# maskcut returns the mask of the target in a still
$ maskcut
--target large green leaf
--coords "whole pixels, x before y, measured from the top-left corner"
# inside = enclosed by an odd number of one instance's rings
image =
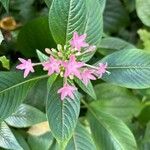
[[[107,38],[103,38],[101,41],[99,46],[98,47],[97,51],[102,54],[105,55],[107,55],[119,50],[130,49],[136,48],[133,46],[133,45],[121,39],[112,37],[105,37]]]
[[[104,30],[107,32],[117,32],[118,30],[119,29],[120,29],[128,24],[129,20],[128,14],[126,10],[123,6],[120,0],[107,0],[106,3],[106,7],[104,13]]]
[[[131,119],[135,116],[137,116],[140,112],[142,110],[143,106],[137,98],[127,89],[113,85],[105,83],[102,84],[100,84],[95,87],[95,91],[97,96],[97,101],[92,102],[92,104],[91,105],[96,108],[94,109],[100,110],[104,112],[115,116],[126,122],[131,122]]]
[[[150,5],[150,1],[148,0],[147,0],[143,2],[143,0],[136,0],[136,8],[138,16],[145,25],[150,26],[150,10],[149,12]]]
[[[22,102],[26,96],[29,90],[34,84],[37,81],[43,78],[46,78],[47,76],[48,75],[39,76],[37,77],[24,79],[22,74],[14,72],[1,72],[0,75],[0,119],[3,120],[5,119],[13,113],[18,107]]]
[[[62,149],[63,150],[71,137],[76,126],[77,120],[79,115],[80,107],[80,100],[79,95],[77,92],[74,94],[75,98],[73,100],[69,98],[66,98],[66,99],[62,101],[59,94],[57,94],[58,89],[59,89],[63,86],[63,82],[61,78],[58,78],[55,82],[50,78],[48,82],[48,94],[46,110],[47,110],[47,115],[50,127],[51,130],[54,137],[55,137],[59,144]]]
[[[11,126],[15,127],[20,128],[28,127],[41,122],[46,121],[46,115],[44,113],[33,107],[25,104],[21,104],[23,105],[20,105],[16,112],[14,113],[5,120],[5,122]]]
[[[9,7],[9,0],[0,0],[0,1],[3,5],[6,10],[8,11]]]
[[[72,137],[69,142],[65,150],[96,150],[96,148],[93,142],[93,138],[92,140],[91,136],[85,128],[84,126],[79,123],[78,123]]]
[[[127,126],[120,120],[116,118],[109,114],[103,112],[99,109],[100,110],[95,110],[95,108],[86,104],[88,108],[88,115],[87,115],[90,125],[90,126],[97,149],[102,150],[100,149],[113,150],[133,150],[137,150],[136,142],[133,135]]]
[[[48,21],[47,17],[40,17],[36,19],[29,22],[21,29],[19,33],[17,42],[18,48],[22,54],[28,57],[35,56],[36,54],[36,49],[43,51],[46,49],[44,48],[50,48],[55,46],[54,42],[51,36],[51,34],[49,30]]]
[[[23,149],[19,144],[13,134],[9,127],[5,124],[7,123],[2,122],[0,125],[0,147],[2,147],[6,149],[17,150],[23,150]]]
[[[78,31],[80,34],[87,33],[88,36],[87,41],[91,44],[98,44],[102,35],[102,13],[104,5],[100,5],[100,1],[101,3],[103,2],[104,3],[106,1],[92,0],[60,0],[53,0],[50,10],[49,17],[49,23],[52,34],[56,42],[62,44],[67,44],[68,42],[72,37],[73,32]]]
[[[103,77],[104,80],[111,83],[125,87],[130,88],[139,89],[146,88],[150,87],[150,53],[137,49],[128,49],[120,51],[114,53],[107,56],[99,62],[107,62],[108,64],[108,71],[110,71],[110,75],[106,73]]]

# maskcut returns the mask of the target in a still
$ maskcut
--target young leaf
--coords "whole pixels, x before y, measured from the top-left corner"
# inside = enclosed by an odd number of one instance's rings
[[[148,26],[150,26],[150,10],[149,12],[150,5],[150,1],[148,0],[143,2],[143,0],[136,0],[136,8],[138,17],[140,18],[143,23],[144,24]]]
[[[8,125],[15,127],[20,128],[28,127],[41,122],[46,121],[46,115],[44,113],[33,107],[25,104],[21,104],[18,108],[17,111],[7,118],[5,121]]]
[[[114,150],[118,149],[121,150],[128,150],[128,149],[132,150],[136,150],[137,148],[136,142],[133,135],[127,126],[120,120],[116,118],[109,114],[103,112],[99,109],[100,110],[97,110],[93,107],[92,106],[88,106],[88,115],[87,115],[90,125],[91,130],[93,135],[94,140],[98,150],[104,149],[109,150],[109,149]]]
[[[72,137],[69,142],[65,150],[96,150],[96,148],[94,144],[93,139],[92,140],[91,136],[85,128],[84,126],[79,123],[78,123]]]
[[[6,149],[19,150],[23,150],[23,149],[19,144],[13,134],[10,129],[5,122],[1,122],[0,127],[0,147],[2,147]]]
[[[9,116],[14,112],[15,112],[18,107],[22,102],[26,96],[30,88],[39,80],[47,77],[47,75],[38,76],[38,77],[24,79],[22,76],[22,74],[14,72],[1,72],[0,75],[0,110],[0,119],[3,120],[7,118]]]
[[[48,82],[47,87],[48,85],[48,89],[47,106],[46,107],[48,120],[50,127],[51,131],[53,135],[56,139],[62,149],[63,150],[70,139],[73,133],[77,123],[78,115],[79,117],[80,105],[80,100],[79,95],[77,92],[74,94],[75,98],[74,99],[66,98],[66,99],[62,101],[59,94],[57,94],[58,89],[59,89],[63,86],[63,82],[61,78],[58,78],[55,82],[50,80]]]
[[[104,80],[111,83],[124,87],[137,89],[141,89],[150,87],[150,53],[137,49],[128,49],[120,51],[119,51],[109,55],[104,58],[99,62],[107,62],[108,64],[108,71],[110,71],[110,75],[106,73],[103,77],[103,81]]]
[[[9,64],[9,60],[5,57],[7,56],[1,56],[0,58],[0,62],[1,62],[3,67],[7,69],[11,68],[10,67]]]
[[[49,57],[40,51],[38,50],[36,50],[36,52],[41,63],[42,62],[46,61],[50,58]]]

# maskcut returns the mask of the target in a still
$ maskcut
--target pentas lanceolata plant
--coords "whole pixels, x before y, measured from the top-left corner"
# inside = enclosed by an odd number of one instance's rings
[[[16,67],[17,69],[24,70],[24,78],[26,78],[30,72],[34,72],[34,66],[41,65],[43,66],[43,70],[48,71],[49,76],[55,73],[60,75],[60,76],[64,78],[64,83],[63,87],[58,90],[58,93],[61,94],[61,100],[63,100],[67,97],[74,98],[74,94],[73,94],[77,89],[76,87],[69,82],[68,82],[70,79],[73,80],[74,76],[81,80],[86,86],[87,86],[90,80],[96,80],[97,78],[101,78],[102,76],[105,72],[110,73],[106,70],[107,68],[107,63],[103,64],[104,63],[100,63],[97,67],[85,63],[79,60],[81,56],[87,53],[89,53],[96,50],[96,46],[91,46],[85,41],[86,39],[86,34],[80,35],[79,36],[77,32],[74,32],[72,40],[70,41],[70,45],[69,49],[66,45],[63,47],[60,45],[57,46],[57,50],[55,49],[51,49],[51,50],[47,48],[44,50],[49,54],[50,54],[49,60],[41,63],[33,63],[32,64],[31,59],[26,60],[21,58],[19,58],[20,64]],[[83,51],[82,47],[83,48],[85,49]]]

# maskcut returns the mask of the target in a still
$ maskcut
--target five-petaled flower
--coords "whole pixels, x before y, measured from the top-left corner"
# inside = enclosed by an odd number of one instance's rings
[[[87,86],[90,80],[96,80],[96,76],[95,78],[94,73],[95,71],[91,69],[84,69],[84,70],[81,75],[82,77],[83,83]]]
[[[61,100],[63,100],[68,96],[73,99],[74,99],[74,94],[73,94],[75,90],[76,90],[78,89],[74,86],[71,86],[67,84],[66,84],[61,88],[59,89],[57,93],[60,94],[61,94]]]
[[[85,63],[86,62],[81,61],[82,56],[89,54],[89,55],[96,50],[96,46],[92,45],[89,45],[89,44],[85,42],[86,38],[86,34],[81,35],[79,36],[77,32],[74,32],[72,40],[70,41],[70,45],[69,47],[65,45],[64,46],[64,47],[58,44],[57,46],[57,50],[52,48],[53,49],[50,49],[46,48],[45,51],[50,55],[49,59],[44,62],[38,63],[32,63],[30,59],[26,60],[19,58],[20,62],[22,63],[15,68],[19,69],[24,70],[24,77],[28,77],[27,76],[30,72],[34,72],[33,66],[40,65],[42,65],[44,70],[48,71],[49,76],[55,73],[60,75],[60,76],[64,78],[64,82],[63,87],[58,90],[57,93],[61,95],[61,100],[68,98],[74,99],[74,94],[77,89],[71,80],[73,80],[75,76],[76,77],[82,81],[87,87],[91,79],[92,80],[96,80],[97,78],[101,78],[104,73],[107,72],[108,74],[107,67],[107,63],[101,63],[97,66],[93,66]]]
[[[34,72],[34,70],[33,66],[34,66],[31,61],[31,59],[26,60],[21,58],[18,58],[21,63],[22,64],[17,65],[16,68],[22,70],[24,70],[24,78],[26,78],[30,72]]]
[[[71,47],[76,49],[76,50],[80,51],[82,47],[85,48],[83,47],[88,47],[89,45],[89,44],[85,42],[86,36],[88,35],[84,34],[80,36],[79,36],[77,32],[74,32],[72,40],[70,42]]]
[[[42,69],[44,70],[48,70],[48,75],[50,75],[56,72],[57,73],[61,72],[60,71],[60,67],[61,61],[60,61],[56,59],[52,56],[51,55],[48,61],[43,63],[44,68]]]
[[[80,79],[81,79],[81,75],[79,69],[84,66],[84,63],[82,62],[77,62],[76,59],[74,55],[71,55],[69,61],[65,62],[63,62],[63,65],[65,69],[64,77],[69,77],[71,75],[78,77]]]

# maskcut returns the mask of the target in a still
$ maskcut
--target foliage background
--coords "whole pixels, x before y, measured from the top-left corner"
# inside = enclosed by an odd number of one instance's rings
[[[1,121],[0,130],[0,145],[1,149],[48,150],[58,149],[58,144],[54,138],[48,126],[46,115],[47,83],[47,78],[42,76],[40,81],[36,78],[28,78],[29,82],[11,89],[7,93],[4,87],[25,82],[21,74],[8,72],[15,71],[15,67],[18,62],[18,57],[32,58],[34,61],[38,60],[36,51],[37,49],[43,52],[46,47],[56,47],[56,41],[61,42],[65,40],[60,36],[56,36],[61,32],[55,32],[56,37],[52,36],[54,29],[50,30],[48,20],[53,18],[48,18],[49,8],[51,5],[51,0],[0,0],[0,29],[0,51],[1,71],[6,71],[0,73],[0,117]],[[81,94],[83,95],[82,99],[79,122],[65,150],[86,149],[93,150],[97,148],[106,150],[110,149],[115,150],[121,149],[128,150],[136,149],[135,139],[139,150],[150,150],[150,105],[150,69],[142,69],[136,70],[129,69],[131,74],[122,73],[122,70],[115,72],[113,80],[108,77],[103,77],[107,82],[100,80],[93,83],[97,98],[93,101],[94,94],[89,91],[84,92],[80,89]],[[135,65],[139,64],[144,65],[150,65],[150,10],[150,1],[134,0],[106,0],[106,4],[101,0],[101,8],[99,14],[104,10],[102,19],[104,24],[103,38],[98,46],[97,51],[90,63],[94,63],[108,55],[114,53],[111,62],[108,57],[104,58],[112,63],[125,61],[127,51],[128,53],[128,62],[123,62]],[[6,24],[3,19],[11,15],[13,17]],[[37,75],[42,75],[42,68],[37,68]],[[130,81],[131,76],[133,80],[135,75],[137,77],[133,85]],[[138,49],[142,50],[133,52],[129,49]],[[119,77],[118,74],[124,74],[118,82]],[[54,23],[58,23],[56,19],[54,16]],[[49,78],[49,83],[52,81]],[[134,137],[131,136],[133,132]],[[54,120],[54,126],[56,125]],[[88,95],[90,93],[91,97]]]

